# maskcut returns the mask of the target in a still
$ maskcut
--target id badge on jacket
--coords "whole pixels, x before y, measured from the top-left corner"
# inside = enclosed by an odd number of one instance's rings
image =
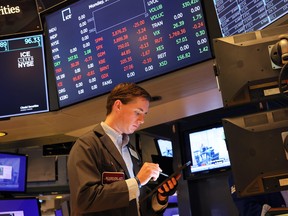
[[[106,184],[110,184],[117,181],[124,180],[125,180],[125,176],[124,172],[103,172],[102,175],[102,185]]]

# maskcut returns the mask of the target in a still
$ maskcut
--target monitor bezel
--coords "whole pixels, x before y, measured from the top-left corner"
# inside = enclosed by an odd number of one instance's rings
[[[53,87],[53,97],[57,97],[58,104],[51,109],[53,110],[57,110],[69,107],[87,101],[92,100],[98,97],[108,94],[113,87],[111,87],[105,91],[96,94],[83,99],[78,99],[74,101],[70,101],[66,104],[61,104],[59,97],[57,88],[56,79],[54,73],[53,60],[51,52],[52,52],[48,35],[49,31],[47,25],[47,17],[48,17],[60,11],[66,7],[72,6],[76,3],[78,3],[78,0],[74,0],[70,1],[65,0],[59,4],[54,7],[47,9],[40,13],[43,24],[43,28],[44,34],[48,36],[45,38],[45,43],[47,47],[46,49],[47,63],[47,68],[53,73],[49,73],[50,77],[50,83]],[[164,72],[158,73],[156,75],[138,80],[132,81],[139,84],[140,83],[148,81],[156,78],[174,73],[178,71],[189,67],[194,66],[213,59],[213,51],[212,40],[210,40],[209,34],[208,21],[205,15],[205,10],[203,2],[200,2],[202,10],[204,23],[205,23],[205,27],[207,31],[207,35],[209,50],[209,56],[205,59],[186,65],[181,65],[181,67],[174,69],[168,70]],[[54,95],[56,91],[57,96]],[[57,98],[53,98],[54,101]]]
[[[190,168],[183,171],[184,175],[184,179],[189,180],[195,180],[199,179],[206,178],[219,174],[225,173],[231,169],[231,161],[229,165],[221,167],[217,167],[210,169],[203,170],[195,172],[192,171],[191,168],[193,165],[193,162],[191,152],[190,141],[189,136],[191,133],[195,133],[208,130],[215,128],[223,127],[223,126],[220,120],[219,122],[212,123],[204,126],[186,130],[183,133],[183,142],[184,142],[182,151],[183,159],[191,161],[192,163],[189,167]],[[227,150],[228,157],[229,157],[228,148]],[[227,144],[226,147],[227,149]]]
[[[48,82],[48,73],[46,53],[45,37],[42,32],[37,31],[39,32],[32,32],[24,34],[9,35],[9,36],[1,38],[0,41],[5,40],[9,41],[23,39],[31,37],[41,37],[41,47],[37,47],[42,50],[41,51],[41,62],[43,65],[43,69],[41,66],[41,71],[40,71],[43,75],[43,80],[40,81],[43,82],[43,87],[45,90],[45,108],[43,105],[43,108],[35,111],[30,111],[24,112],[22,113],[21,111],[10,113],[6,112],[5,114],[1,114],[0,116],[0,120],[5,119],[3,120],[9,119],[13,117],[18,117],[37,114],[47,113],[51,110],[50,95],[50,85]],[[22,50],[27,50],[30,48],[25,48]]]
[[[13,202],[13,201],[15,202],[20,201],[24,201],[24,202],[28,200],[30,201],[34,201],[35,200],[37,204],[37,207],[39,207],[35,210],[38,210],[38,215],[32,215],[35,216],[41,216],[41,205],[38,198],[36,197],[31,197],[27,196],[29,197],[22,197],[6,198],[2,198],[1,197],[0,202],[3,201],[9,201]],[[31,213],[29,212],[24,212],[25,216],[27,213]],[[11,210],[14,211],[19,209],[14,209],[16,210]],[[0,211],[2,211],[1,209]]]
[[[154,140],[157,152],[159,156],[166,157],[173,157],[173,144],[171,140],[167,139],[159,138],[155,138]],[[166,141],[170,143],[171,143],[171,148],[172,154],[171,156],[165,155],[163,155],[161,150],[160,143],[162,141]]]
[[[23,186],[21,188],[23,189],[15,190],[4,190],[0,188],[0,194],[5,195],[3,196],[8,196],[12,194],[21,194],[26,193],[27,189],[28,171],[28,155],[19,153],[7,152],[0,152],[0,158],[2,154],[3,156],[7,155],[8,157],[12,157],[14,156],[20,158],[25,161],[24,168],[23,166],[23,162],[20,166],[20,171],[22,171],[23,178],[22,178],[24,182],[22,182]]]

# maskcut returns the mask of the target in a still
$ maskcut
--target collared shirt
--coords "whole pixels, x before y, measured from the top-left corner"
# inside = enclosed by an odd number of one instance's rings
[[[125,134],[124,135],[120,134],[104,122],[101,122],[101,125],[106,134],[108,135],[122,156],[124,160],[128,170],[131,178],[124,180],[126,181],[129,193],[129,200],[137,199],[138,200],[140,195],[140,191],[138,187],[138,184],[135,178],[132,178],[135,176],[133,170],[133,165],[130,153],[128,148],[127,145],[129,142],[129,136]],[[167,207],[168,203],[161,205],[158,203],[155,193],[152,199],[152,206],[155,211],[159,211]],[[139,214],[140,216],[140,211]]]
[[[122,156],[124,160],[128,170],[131,178],[125,180],[127,184],[129,192],[129,200],[132,200],[139,197],[140,193],[137,181],[133,178],[134,176],[132,159],[131,158],[127,145],[129,142],[129,136],[125,134],[125,135],[120,134],[104,122],[101,122],[101,125],[106,134],[108,135]]]
[[[106,122],[101,122],[101,126],[102,126],[105,132],[111,139],[115,145],[119,152],[122,156],[124,160],[128,170],[131,178],[134,177],[133,166],[133,165],[127,144],[129,143],[129,136],[125,134],[124,135],[120,134],[112,128],[105,123]]]

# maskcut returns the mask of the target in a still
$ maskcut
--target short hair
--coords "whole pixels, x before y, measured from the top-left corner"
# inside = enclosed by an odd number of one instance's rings
[[[139,86],[134,83],[120,83],[113,88],[109,95],[107,99],[106,108],[106,115],[108,115],[112,112],[112,108],[114,103],[116,100],[120,100],[123,104],[127,104],[136,98],[141,97],[145,99],[150,102],[151,100],[151,96],[146,90]]]

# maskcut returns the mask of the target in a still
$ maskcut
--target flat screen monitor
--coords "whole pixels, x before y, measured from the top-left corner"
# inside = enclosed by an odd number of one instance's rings
[[[46,72],[44,51],[43,38],[42,34],[30,36],[12,38],[0,40],[0,63],[1,67],[0,80],[0,92],[3,92],[1,100],[0,118],[5,118],[31,114],[40,113],[49,111],[49,105],[47,89]]]
[[[54,211],[55,215],[56,216],[63,216],[62,209],[57,209]]]
[[[172,141],[158,138],[154,139],[156,147],[157,150],[159,155],[161,156],[168,157],[173,157]]]
[[[223,125],[227,144],[231,161],[231,168],[235,183],[237,195],[241,197],[266,193],[275,192],[288,189],[288,108],[282,108],[269,111],[229,118],[223,118]]]
[[[57,209],[54,211],[55,215],[56,216],[67,216],[71,215],[70,212],[69,201],[66,200],[61,203],[61,207],[58,209]]]
[[[27,175],[27,155],[21,154],[10,153],[6,153],[0,152],[0,193],[23,193],[26,191]]]
[[[283,17],[288,14],[288,6],[286,0],[268,1],[257,0],[251,1],[214,1],[214,6],[221,31],[223,37],[229,36],[242,33],[255,31],[260,30]]]
[[[42,25],[38,11],[38,5],[36,0],[1,0],[0,7],[0,37],[12,35],[23,34],[34,32],[38,32],[42,30]]]
[[[176,204],[177,206],[178,202],[177,192],[174,193],[174,194],[168,197],[168,204]]]
[[[40,210],[40,206],[39,202],[37,198],[17,198],[13,199],[0,199],[0,215],[7,216],[27,216],[25,215],[34,216],[41,216]]]
[[[163,216],[179,216],[180,214],[179,215],[179,211],[178,207],[170,207],[168,206],[165,211],[164,210]]]
[[[280,35],[288,35],[288,25],[282,26],[246,33],[236,35],[228,37],[214,39],[213,41],[215,56],[216,74],[223,101],[224,106],[231,106],[253,102],[257,102],[282,97],[280,93],[278,80],[279,80],[281,72],[285,68],[279,58],[280,57],[279,46],[276,46],[280,40]],[[282,39],[283,43],[288,43],[286,39]]]
[[[108,92],[117,84],[121,82],[141,82],[212,58],[206,25],[200,1],[188,1],[184,0],[176,1],[141,0],[105,1],[82,0],[45,15],[45,28],[49,42],[55,77],[60,107],[64,107]]]
[[[216,125],[211,125],[201,128],[195,129],[188,131],[184,132],[185,147],[184,151],[184,159],[192,161],[192,166],[191,164],[190,169],[186,169],[184,172],[186,179],[192,179],[200,177],[207,177],[208,175],[217,173],[225,171],[230,168],[230,160],[225,140],[224,130],[222,124],[214,124]]]

